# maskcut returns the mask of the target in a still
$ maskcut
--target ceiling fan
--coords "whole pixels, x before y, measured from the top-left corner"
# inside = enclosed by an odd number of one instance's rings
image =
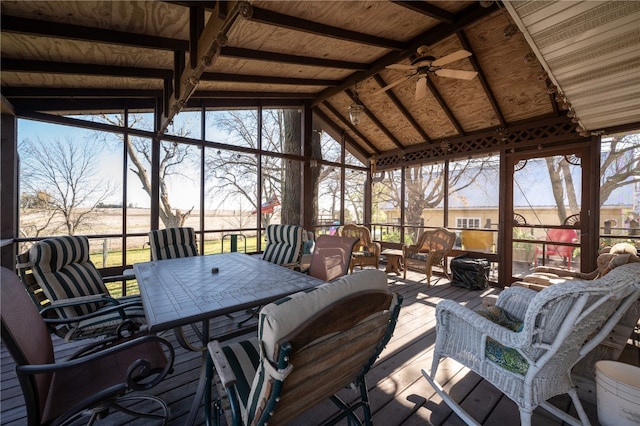
[[[453,78],[467,80],[471,80],[477,75],[477,71],[469,71],[448,69],[442,68],[442,66],[470,56],[473,54],[465,50],[459,50],[455,52],[438,59],[428,54],[428,47],[423,45],[417,49],[417,56],[413,58],[410,65],[400,64],[394,64],[385,68],[392,69],[412,71],[414,72],[397,80],[374,93],[378,94],[386,91],[402,83],[411,79],[412,77],[417,76],[415,96],[416,101],[421,99],[427,94],[427,75],[431,73],[441,77]]]

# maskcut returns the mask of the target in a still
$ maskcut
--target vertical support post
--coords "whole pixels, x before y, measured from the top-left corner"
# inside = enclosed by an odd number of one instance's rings
[[[0,156],[0,177],[2,184],[0,188],[0,204],[2,211],[0,218],[0,237],[2,241],[0,259],[0,265],[13,270],[17,251],[16,245],[12,243],[4,244],[5,241],[11,241],[18,236],[19,221],[18,216],[19,209],[18,178],[17,129],[17,125],[13,107],[6,99],[2,97]]]

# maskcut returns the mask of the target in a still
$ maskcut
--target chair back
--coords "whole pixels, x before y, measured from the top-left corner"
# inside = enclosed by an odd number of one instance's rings
[[[463,250],[477,250],[481,251],[486,252],[490,251],[493,245],[493,232],[487,231],[476,230],[466,229],[462,229],[461,232],[461,241]]]
[[[40,365],[54,363],[54,352],[49,332],[39,313],[27,294],[17,275],[7,268],[0,267],[0,311],[1,335],[4,344],[18,366],[32,364]],[[52,378],[52,374],[39,374],[31,377],[20,376],[20,380],[26,404],[28,418],[38,418],[46,400],[48,391]]]
[[[195,233],[194,229],[189,227],[175,227],[149,231],[149,241],[151,249],[151,256],[152,260],[161,260],[188,257],[198,255]]]
[[[308,273],[312,276],[327,281],[332,281],[344,275],[348,272],[352,252],[355,245],[360,239],[354,238],[325,235],[321,235],[317,238]]]
[[[438,229],[423,232],[419,237],[415,245],[418,249],[418,252],[436,252],[440,251],[446,254],[452,249],[455,242],[456,236],[455,232],[449,230],[444,228],[436,228]]]
[[[293,225],[273,224],[266,227],[266,246],[263,255],[263,260],[279,265],[292,264],[298,263],[302,254],[304,244],[308,237],[307,233],[301,226]]]
[[[359,225],[353,224],[345,224],[340,230],[340,236],[345,237],[358,239],[354,247],[354,251],[372,251],[371,248],[373,244],[370,231],[367,227]]]
[[[364,383],[364,377],[392,335],[400,308],[402,297],[388,292],[386,274],[377,270],[366,270],[317,287],[310,291],[297,293],[266,306],[260,312],[258,335],[260,351],[260,361],[243,414],[244,424],[283,424],[352,383],[359,385]]]
[[[47,299],[51,301],[103,294],[110,295],[103,281],[101,275],[89,257],[89,244],[87,236],[62,236],[46,239],[35,243],[29,251],[29,262],[31,266],[33,276],[41,288]],[[65,318],[71,318],[91,313],[102,307],[104,303],[95,303],[75,306],[57,310],[58,314]]]

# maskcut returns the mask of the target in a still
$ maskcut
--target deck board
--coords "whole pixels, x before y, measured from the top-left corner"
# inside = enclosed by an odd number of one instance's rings
[[[436,285],[426,288],[423,276],[409,271],[406,281],[389,273],[389,288],[403,296],[404,302],[394,334],[381,356],[367,376],[371,404],[375,423],[379,425],[437,425],[456,426],[464,424],[440,398],[421,375],[421,369],[430,370],[435,340],[435,306],[442,299],[452,299],[473,309],[480,307],[484,296],[499,293],[498,289],[470,291],[452,286],[442,277]],[[440,363],[437,376],[448,392],[483,425],[519,424],[519,415],[516,405],[490,384],[453,360],[445,359]],[[201,354],[186,351],[179,347],[172,332],[164,334],[176,346],[175,372],[151,392],[168,402],[171,410],[171,425],[182,425],[191,405],[201,366]],[[26,425],[24,404],[12,361],[3,345],[0,355],[1,389],[1,424],[6,425]],[[308,426],[318,424],[335,412],[333,405],[328,402],[312,408],[290,425]],[[142,425],[147,423],[115,412],[99,423],[105,425]],[[63,358],[71,353],[84,342],[67,343],[55,338],[56,356]],[[533,423],[537,425],[561,425],[560,421],[539,408],[534,413]],[[246,318],[246,313],[238,313],[233,320],[225,317],[215,319],[212,329],[233,331],[233,321]],[[573,411],[568,397],[556,397],[553,402],[564,410]],[[595,405],[584,402],[585,408],[594,425],[598,425]],[[352,390],[343,390],[340,395],[348,401],[356,397]],[[198,415],[198,424],[204,424],[202,406]]]

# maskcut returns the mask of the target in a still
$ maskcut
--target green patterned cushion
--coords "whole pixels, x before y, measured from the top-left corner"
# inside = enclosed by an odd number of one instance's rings
[[[516,350],[502,345],[491,338],[487,338],[485,353],[486,357],[490,360],[510,371],[518,374],[525,375],[529,366],[525,358]]]
[[[525,374],[528,368],[528,364],[525,358],[515,349],[503,346],[492,338],[488,337],[486,342],[485,355],[488,359],[500,365],[509,371],[523,375]],[[483,310],[478,311],[478,313],[495,323],[501,326],[516,332],[522,331],[523,323],[503,309],[497,306],[493,306]]]

